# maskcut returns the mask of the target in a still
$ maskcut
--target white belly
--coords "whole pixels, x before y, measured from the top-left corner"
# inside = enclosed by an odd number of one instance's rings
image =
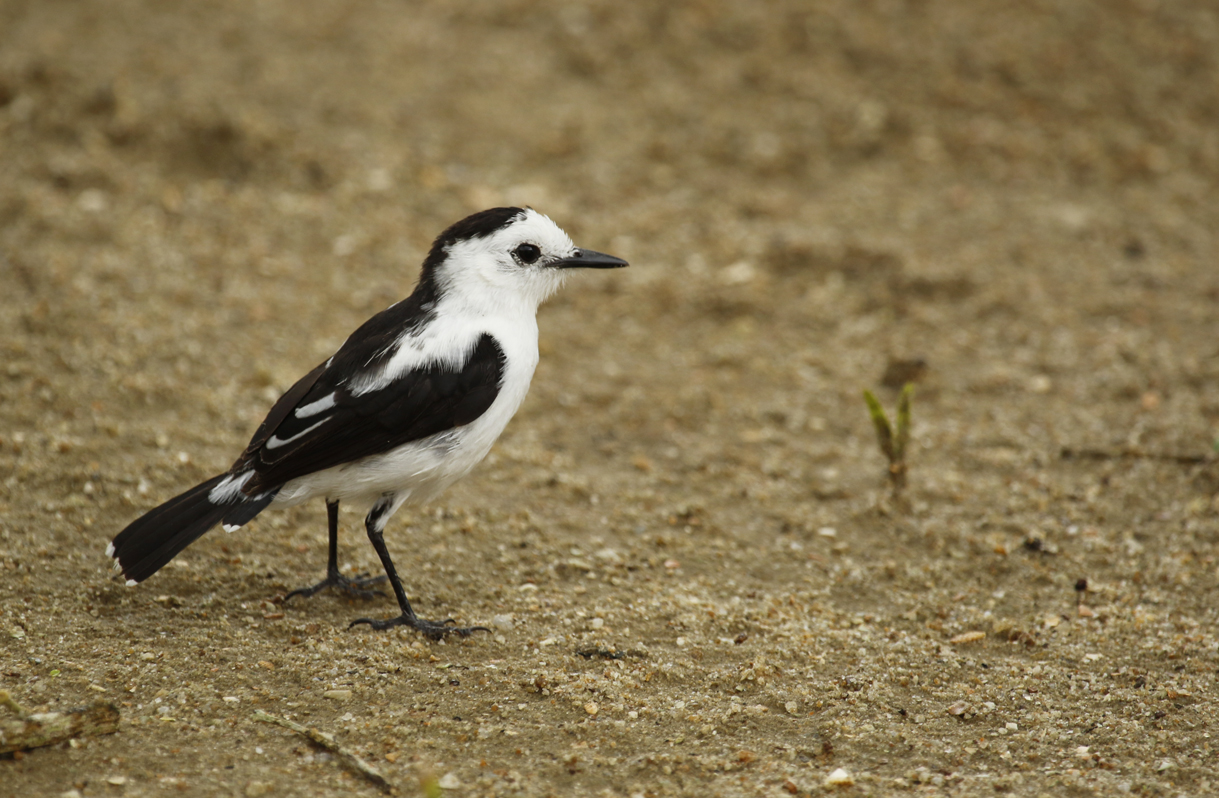
[[[536,333],[530,342],[495,336],[505,351],[507,361],[499,395],[485,413],[470,424],[400,446],[388,452],[371,456],[292,480],[280,489],[274,500],[274,505],[294,505],[315,497],[342,501],[373,502],[386,494],[403,494],[414,503],[429,501],[453,483],[470,472],[487,454],[525,398],[537,361]]]

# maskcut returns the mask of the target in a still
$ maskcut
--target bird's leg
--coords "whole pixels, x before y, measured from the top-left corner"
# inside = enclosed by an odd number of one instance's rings
[[[329,527],[329,549],[326,579],[312,586],[294,590],[285,596],[285,601],[297,595],[310,597],[328,587],[334,587],[353,597],[367,599],[384,594],[379,591],[366,589],[371,585],[385,581],[386,576],[370,577],[366,573],[354,579],[350,579],[341,575],[338,566],[338,501],[327,501],[327,508]]]
[[[477,631],[491,632],[487,627],[458,627],[452,618],[440,622],[421,619],[415,613],[409,602],[383,539],[383,530],[389,518],[406,497],[398,498],[390,494],[381,498],[373,507],[366,518],[366,527],[369,538],[380,558],[402,613],[398,617],[386,620],[361,618],[352,622],[348,628],[364,623],[376,630],[383,630],[398,626],[406,626],[415,629],[430,639],[439,640],[450,634],[466,637]]]

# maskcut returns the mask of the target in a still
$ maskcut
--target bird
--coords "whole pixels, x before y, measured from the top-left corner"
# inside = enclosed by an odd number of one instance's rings
[[[319,497],[326,501],[329,541],[326,579],[286,595],[308,597],[330,587],[361,597],[372,597],[371,585],[388,580],[401,614],[389,619],[357,618],[347,628],[365,624],[375,630],[407,626],[434,640],[488,630],[482,626],[459,627],[452,618],[437,622],[419,617],[412,608],[383,537],[387,522],[404,503],[426,503],[472,470],[485,457],[524,399],[539,359],[537,310],[575,268],[610,269],[628,266],[623,259],[577,246],[552,219],[530,208],[500,207],[478,212],[449,226],[433,242],[411,294],[361,324],[332,356],[297,381],[274,404],[232,467],[143,514],[114,537],[106,552],[131,587],[147,579],[215,525],[233,533],[268,508],[292,506]],[[340,501],[368,508],[364,528],[385,572],[384,576],[349,578],[339,573],[337,546]]]

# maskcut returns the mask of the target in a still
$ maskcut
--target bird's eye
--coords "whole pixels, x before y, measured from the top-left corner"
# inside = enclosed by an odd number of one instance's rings
[[[513,252],[514,256],[522,263],[527,264],[531,264],[537,261],[542,255],[540,248],[535,244],[525,243],[518,246]]]

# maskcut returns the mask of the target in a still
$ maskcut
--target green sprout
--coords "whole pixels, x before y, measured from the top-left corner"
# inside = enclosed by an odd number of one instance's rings
[[[898,400],[896,424],[891,424],[883,408],[872,392],[864,390],[863,395],[876,432],[879,446],[889,461],[888,478],[894,496],[898,495],[905,486],[908,467],[905,461],[905,455],[909,438],[911,419],[911,398],[914,387],[913,383],[905,383]]]

